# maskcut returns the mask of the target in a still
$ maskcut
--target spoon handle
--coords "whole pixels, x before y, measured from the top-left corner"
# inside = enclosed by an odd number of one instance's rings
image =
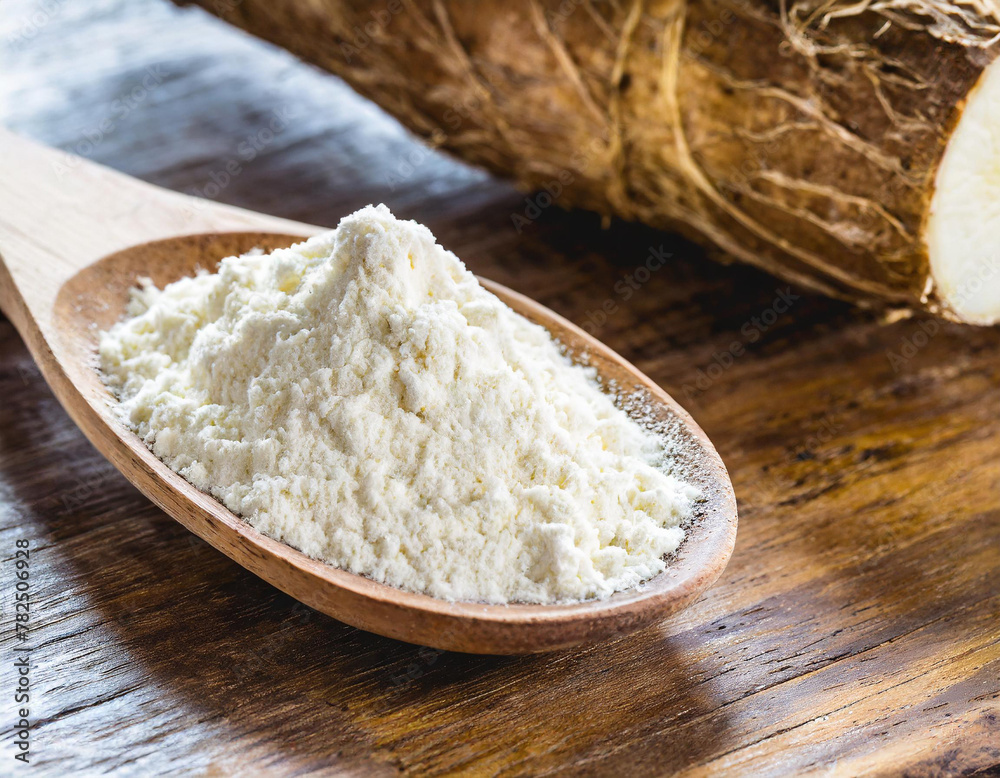
[[[251,229],[301,233],[303,225],[166,190],[65,152],[48,148],[0,128],[0,309],[8,316],[28,343],[32,345],[28,332],[32,323],[47,337],[50,333],[52,307],[60,287],[78,271],[101,258],[131,246],[163,238],[207,232],[222,232]]]

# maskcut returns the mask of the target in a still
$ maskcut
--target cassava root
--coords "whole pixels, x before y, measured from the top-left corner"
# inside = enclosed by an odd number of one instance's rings
[[[927,310],[962,321],[987,325],[1000,321],[1000,71],[991,65],[1000,50],[1000,7],[995,0],[688,0],[600,2],[596,0],[375,0],[198,0],[221,17],[338,75],[432,143],[530,188],[560,190],[556,202],[686,233],[799,285],[861,303]]]

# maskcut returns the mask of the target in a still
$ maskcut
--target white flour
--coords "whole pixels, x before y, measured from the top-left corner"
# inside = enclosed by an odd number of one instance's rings
[[[598,388],[592,371],[572,364],[545,330],[527,321],[481,287],[455,256],[439,247],[426,227],[396,220],[383,205],[364,209],[342,221],[339,228],[285,250],[224,260],[218,272],[184,279],[159,290],[148,285],[134,294],[128,318],[103,335],[99,351],[106,382],[120,398],[127,420],[160,459],[264,533],[331,564],[407,590],[455,600],[546,603],[604,597],[663,571],[662,557],[676,549],[697,491],[658,469],[664,454],[660,440],[637,425]]]

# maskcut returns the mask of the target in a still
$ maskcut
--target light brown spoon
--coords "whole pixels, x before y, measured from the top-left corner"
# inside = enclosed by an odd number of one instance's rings
[[[622,358],[555,313],[495,283],[483,283],[516,311],[546,327],[575,354],[586,354],[602,376],[628,393],[641,392],[657,417],[677,427],[683,443],[680,458],[706,496],[667,570],[641,587],[598,601],[556,606],[453,603],[405,592],[326,565],[261,534],[159,461],[113,412],[114,401],[98,377],[95,350],[98,333],[122,317],[130,289],[145,275],[161,286],[202,268],[213,269],[220,259],[258,247],[268,250],[288,245],[321,228],[228,207],[163,190],[77,158],[58,153],[0,130],[0,307],[18,329],[57,398],[88,438],[135,486],[173,518],[249,570],[300,601],[343,622],[393,638],[449,650],[494,654],[514,654],[554,650],[625,634],[655,622],[688,605],[719,577],[733,550],[737,523],[735,498],[725,467],[707,437],[673,399]]]

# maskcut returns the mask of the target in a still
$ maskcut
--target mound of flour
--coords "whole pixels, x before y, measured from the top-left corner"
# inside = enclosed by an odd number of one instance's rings
[[[569,362],[547,331],[521,317],[487,291],[454,255],[440,247],[425,226],[397,220],[381,205],[364,209],[342,220],[338,228],[287,249],[226,259],[215,274],[204,273],[157,289],[148,284],[133,294],[128,317],[101,336],[100,355],[104,379],[119,398],[127,421],[163,462],[264,533],[327,563],[405,589],[451,600],[546,603],[606,596],[657,574],[683,537],[682,523],[698,491],[663,472],[663,442],[636,424],[599,389],[592,371]]]

